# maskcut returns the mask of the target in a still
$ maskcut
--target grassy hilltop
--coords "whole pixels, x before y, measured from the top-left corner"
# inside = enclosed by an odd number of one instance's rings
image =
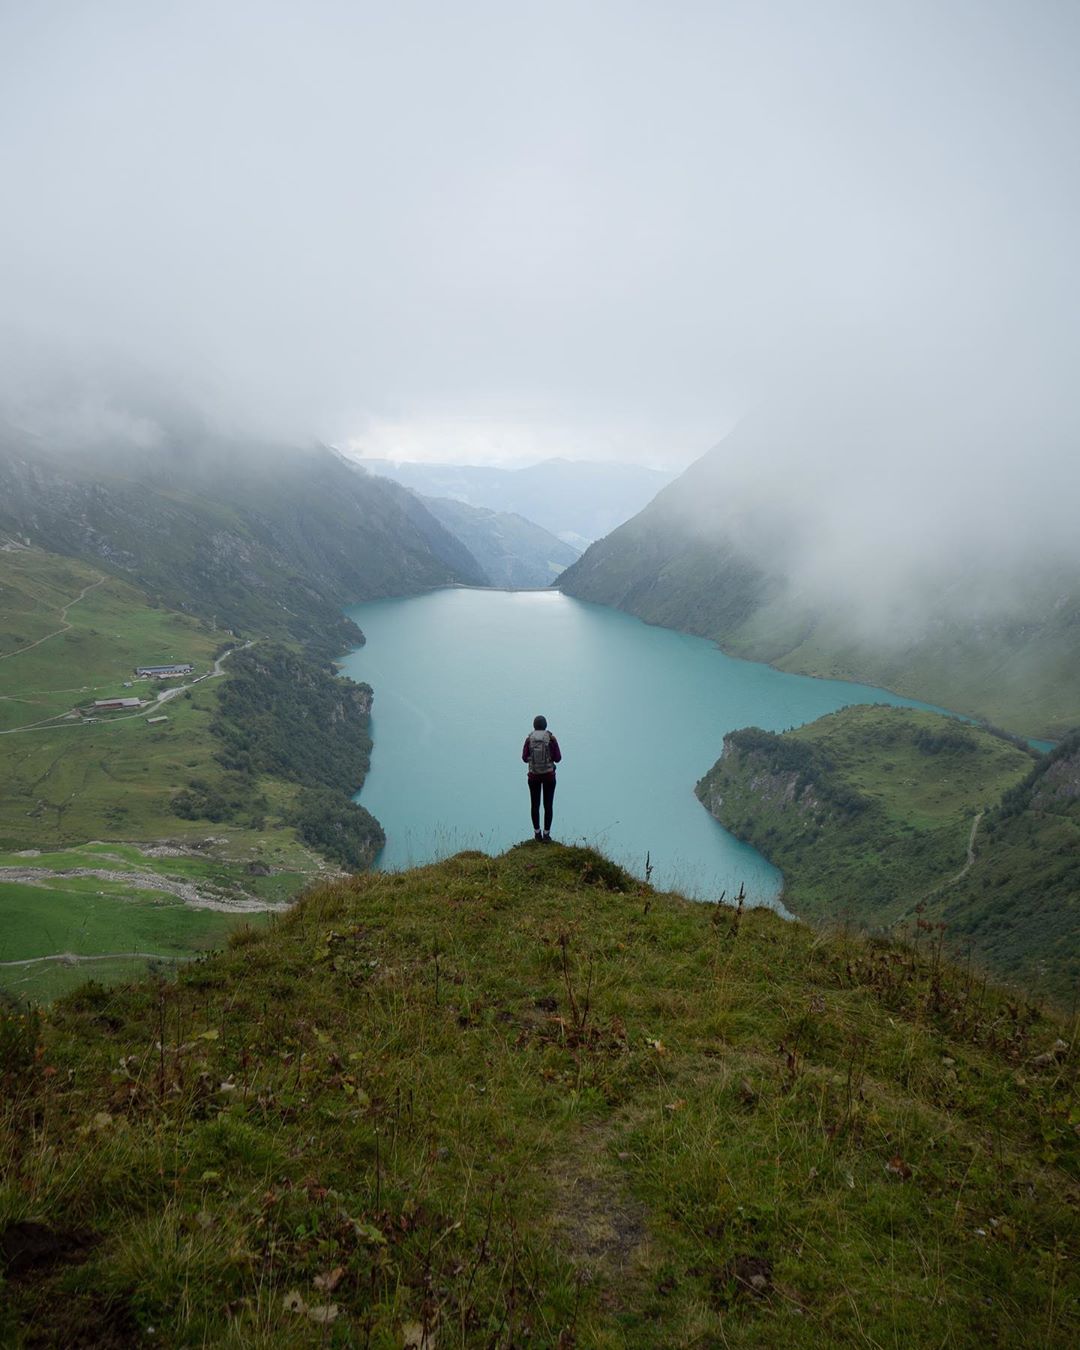
[[[997,974],[1071,1007],[1080,978],[1080,757],[1073,739],[1037,760],[1021,746],[983,729],[930,713],[879,706],[855,706],[778,736],[752,727],[727,735],[722,757],[697,786],[698,797],[723,824],[763,852],[783,870],[786,902],[801,917],[839,921],[848,918],[877,929],[944,923],[947,944],[959,957],[968,951]]]
[[[267,930],[236,933],[227,951],[183,970],[177,983],[82,989],[40,1021],[8,1016],[0,1025],[0,1339],[18,1345],[213,1344],[255,1346],[1074,1345],[1078,1336],[1076,1031],[941,962],[934,953],[817,934],[765,912],[708,907],[652,892],[591,851],[525,844],[496,859],[472,852],[409,874],[354,876],[309,895]]]

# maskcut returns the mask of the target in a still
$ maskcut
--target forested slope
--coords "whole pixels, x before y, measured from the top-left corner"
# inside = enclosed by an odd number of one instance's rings
[[[355,626],[341,614],[343,605],[458,582],[483,583],[485,574],[463,545],[437,522],[416,497],[386,480],[361,474],[326,448],[299,449],[192,437],[138,452],[113,448],[61,453],[6,432],[0,440],[0,534],[55,552],[82,558],[128,580],[169,607],[201,616],[225,630],[269,635],[301,643],[313,654],[333,658],[361,640]]]
[[[1070,1007],[1080,983],[1080,757],[1075,736],[1048,756],[1038,756],[988,731],[930,713],[880,706],[847,708],[782,736],[749,727],[725,736],[723,755],[696,788],[701,801],[726,827],[758,848],[783,871],[785,903],[803,918],[926,934],[925,941],[942,941],[958,960],[966,956],[1029,991]]]

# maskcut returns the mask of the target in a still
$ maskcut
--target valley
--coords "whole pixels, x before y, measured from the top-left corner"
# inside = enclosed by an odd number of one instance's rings
[[[219,683],[231,654],[247,646],[192,617],[150,602],[133,587],[86,564],[24,546],[0,550],[0,844],[0,991],[19,998],[50,998],[88,977],[75,959],[93,959],[96,979],[117,978],[159,967],[221,943],[239,919],[280,906],[310,877],[326,873],[327,864],[303,842],[282,814],[254,822],[184,818],[175,812],[176,795],[193,781],[219,785],[227,780],[212,727],[219,712]],[[191,676],[162,680],[138,679],[134,668],[173,661],[193,664]],[[94,702],[126,696],[142,700],[139,709],[95,710]],[[288,813],[288,793],[266,781],[280,812]]]
[[[1063,3],[591,4],[61,4],[0,4],[0,1331],[0,1350],[1073,1350],[1080,1339],[1080,271],[1080,5]]]
[[[40,994],[73,982],[68,955],[120,960],[123,948],[172,960],[216,942],[236,917],[280,903],[314,876],[370,864],[386,841],[368,803],[392,825],[380,866],[404,866],[469,845],[502,848],[519,836],[521,805],[506,795],[495,742],[460,760],[457,800],[422,791],[432,713],[410,731],[411,706],[434,709],[446,700],[473,740],[490,719],[527,722],[533,701],[561,708],[560,727],[585,752],[560,792],[560,816],[574,837],[599,844],[628,866],[707,899],[748,886],[751,898],[774,904],[781,882],[755,853],[734,851],[683,799],[709,762],[702,728],[716,727],[719,666],[685,689],[681,647],[653,670],[644,631],[587,638],[592,610],[556,618],[557,595],[438,591],[422,602],[424,631],[402,639],[410,608],[338,610],[336,597],[490,578],[493,565],[554,569],[558,541],[527,522],[459,502],[424,502],[326,452],[278,453],[277,478],[246,494],[241,466],[195,446],[161,453],[139,466],[113,461],[110,493],[91,491],[92,462],[0,456],[10,487],[7,540],[0,554],[0,839],[5,913],[0,988]],[[801,917],[835,922],[840,913],[877,929],[912,923],[916,904],[996,972],[1063,999],[1075,978],[1072,873],[1045,860],[1072,857],[1069,812],[1002,815],[1000,801],[1033,767],[1029,752],[971,726],[959,752],[929,759],[884,709],[853,709],[817,724],[822,714],[858,698],[908,702],[859,685],[817,678],[797,698],[769,667],[735,664],[766,701],[736,697],[713,734],[730,748],[697,789],[718,820],[783,870],[783,903]],[[625,605],[671,627],[721,628],[736,651],[767,632],[775,587],[732,552],[707,554],[679,533],[670,499],[685,490],[681,480],[570,568],[556,585],[569,593],[598,586],[631,538],[637,570],[661,569],[663,581],[624,592]],[[820,756],[815,772],[852,811],[789,811],[741,769],[740,748],[773,762],[787,743]],[[614,744],[649,709],[635,736],[647,747],[654,775],[678,739],[686,739],[645,815],[611,789],[595,746]],[[335,677],[327,662],[329,643],[362,633],[357,621],[378,633],[378,653],[356,644],[344,667],[358,680],[370,669],[384,699],[375,778],[355,804],[370,769],[372,688]],[[1012,700],[1018,684],[999,660],[988,673],[971,652],[967,666]],[[132,867],[87,865],[86,848],[138,849]],[[441,650],[435,688],[412,688],[432,642]],[[814,724],[758,743],[737,728],[752,722],[774,729]],[[176,662],[191,674],[148,681],[135,668]],[[836,643],[814,672],[853,674]],[[954,801],[924,775],[946,765],[958,784]],[[530,674],[530,643],[550,651],[542,681]],[[581,676],[607,670],[595,709]],[[817,624],[798,649],[821,651],[828,625]],[[30,538],[36,532],[84,555],[52,553]],[[710,606],[685,618],[709,574]],[[330,504],[329,493],[353,495],[353,516]],[[119,521],[136,503],[148,529]],[[192,867],[211,891],[187,892]],[[81,535],[73,526],[72,502],[83,503]],[[422,545],[430,551],[420,568],[408,552]],[[403,642],[401,666],[384,649]],[[772,664],[799,666],[790,649]],[[132,941],[116,942],[128,915]],[[1058,708],[1066,686],[1052,675]],[[28,867],[27,852],[52,858]],[[294,567],[315,568],[304,583]],[[312,603],[293,603],[305,586]]]

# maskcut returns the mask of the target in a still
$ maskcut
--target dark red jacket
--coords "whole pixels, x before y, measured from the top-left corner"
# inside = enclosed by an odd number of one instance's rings
[[[561,762],[561,751],[556,737],[551,733],[549,744],[553,765]],[[526,736],[522,753],[522,761],[527,764],[530,762],[530,736]],[[530,783],[543,780],[550,775],[534,773],[531,769],[527,776]],[[554,780],[555,773],[554,766],[550,777]]]

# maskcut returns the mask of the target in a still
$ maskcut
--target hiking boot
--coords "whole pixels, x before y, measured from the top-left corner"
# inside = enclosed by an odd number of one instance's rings
[[[539,829],[534,832],[534,842],[542,842],[544,837]]]
[[[550,833],[545,831],[542,836],[542,841],[546,843],[552,843],[552,838]]]

